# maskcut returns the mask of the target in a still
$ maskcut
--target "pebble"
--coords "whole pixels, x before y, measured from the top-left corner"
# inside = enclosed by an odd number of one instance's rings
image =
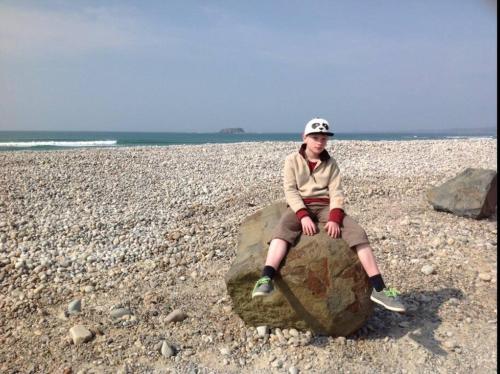
[[[292,366],[288,369],[288,373],[291,374],[299,374],[299,372],[300,372],[298,368],[294,366]]]
[[[88,293],[86,294],[91,293],[94,291],[94,287],[89,285],[87,287],[86,285],[83,289],[83,292]]]
[[[110,311],[110,317],[115,320],[120,319],[124,317],[132,315],[132,313],[130,309],[126,308],[117,308]]]
[[[231,354],[231,350],[228,347],[224,346],[225,347],[220,347],[219,350],[221,354],[225,356],[229,356]]]
[[[67,310],[70,315],[72,315],[77,314],[81,312],[81,299],[75,299],[69,303]]]
[[[434,266],[427,264],[428,265],[424,265],[421,269],[421,272],[425,275],[430,275],[434,273],[435,271],[435,270]]]
[[[340,344],[343,345],[345,345],[347,341],[348,340],[344,337],[340,336],[340,337],[335,338],[335,341]]]
[[[166,316],[165,321],[167,323],[176,322],[180,322],[187,318],[187,314],[178,309],[176,309],[174,310]]]
[[[93,336],[92,332],[84,326],[82,325],[75,325],[69,330],[70,336],[73,342],[73,344],[78,345],[82,344],[91,340]]]
[[[295,329],[293,329],[293,328],[289,330],[289,335],[293,337],[297,337],[299,336],[299,332]]]
[[[458,347],[458,344],[453,340],[445,340],[443,344],[446,348],[450,349],[454,349],[454,348]]]
[[[268,326],[259,326],[256,328],[258,336],[262,337],[266,336],[269,332],[269,330]]]
[[[163,357],[169,358],[175,355],[175,351],[173,347],[168,343],[165,341],[162,342],[162,343],[160,352]]]
[[[277,368],[282,368],[283,366],[283,361],[278,359],[274,361],[273,361],[271,365],[272,367]]]
[[[478,275],[479,279],[486,282],[490,282],[492,278],[491,274],[489,273],[479,273]]]
[[[440,238],[436,237],[437,238],[432,239],[430,245],[435,248],[439,247],[442,243],[442,240]]]

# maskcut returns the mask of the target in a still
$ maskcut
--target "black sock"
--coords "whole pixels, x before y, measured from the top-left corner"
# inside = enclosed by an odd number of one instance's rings
[[[385,287],[385,285],[382,277],[381,274],[377,274],[377,275],[370,277],[369,278],[370,282],[377,292],[382,291]]]
[[[262,275],[263,276],[268,276],[272,280],[276,273],[276,270],[271,266],[266,266],[263,268]]]

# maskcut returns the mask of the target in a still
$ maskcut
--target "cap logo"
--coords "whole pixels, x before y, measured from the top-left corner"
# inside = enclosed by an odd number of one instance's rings
[[[316,129],[320,131],[329,130],[329,126],[325,123],[313,123],[311,126],[315,131]]]

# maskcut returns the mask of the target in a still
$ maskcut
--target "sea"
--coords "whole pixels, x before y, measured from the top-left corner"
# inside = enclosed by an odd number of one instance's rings
[[[122,147],[145,146],[162,146],[200,144],[250,142],[281,141],[301,141],[301,133],[243,133],[239,134],[213,133],[186,133],[164,132],[85,132],[73,131],[69,132],[53,131],[0,131],[0,151],[52,150],[84,147],[88,148],[95,147],[117,148]],[[447,132],[387,133],[380,132],[376,133],[367,132],[345,133],[336,133],[333,139],[344,140],[391,141],[411,140],[452,139],[466,139],[473,138],[496,139],[497,135],[495,128],[485,131],[451,131]]]

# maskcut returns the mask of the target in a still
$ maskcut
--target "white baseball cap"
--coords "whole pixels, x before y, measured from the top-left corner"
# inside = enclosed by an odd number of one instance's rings
[[[335,133],[329,131],[329,123],[325,119],[319,118],[313,118],[306,124],[304,132],[304,136],[306,136],[310,134],[324,134],[329,136],[333,136],[334,134]]]

